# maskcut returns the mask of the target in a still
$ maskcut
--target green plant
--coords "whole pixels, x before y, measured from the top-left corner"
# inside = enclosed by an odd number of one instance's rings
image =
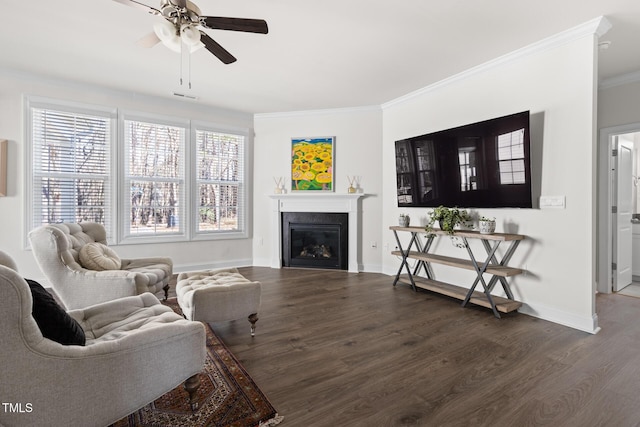
[[[428,233],[433,234],[434,230],[433,225],[438,222],[440,229],[451,235],[454,234],[454,228],[459,225],[463,225],[472,220],[471,216],[466,210],[462,210],[456,207],[454,208],[449,208],[442,206],[435,208],[428,214],[429,220],[425,228]]]
[[[495,217],[491,217],[491,218],[483,216],[481,217],[480,217],[479,221],[482,221],[495,222]]]

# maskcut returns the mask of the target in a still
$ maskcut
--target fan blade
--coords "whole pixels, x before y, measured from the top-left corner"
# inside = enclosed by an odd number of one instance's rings
[[[201,41],[205,46],[205,48],[219,59],[225,64],[229,64],[235,62],[236,58],[232,55],[225,49],[205,33],[201,31]]]
[[[224,17],[201,16],[201,25],[207,28],[214,29],[237,31],[265,34],[268,34],[268,27],[266,21],[258,19],[232,18]]]
[[[156,15],[160,15],[161,13],[159,10],[145,4],[141,2],[134,0],[113,0],[115,1],[122,4],[143,10],[151,14]]]
[[[146,48],[150,48],[154,46],[161,41],[158,37],[155,32],[151,32],[137,41],[136,44],[141,47]]]

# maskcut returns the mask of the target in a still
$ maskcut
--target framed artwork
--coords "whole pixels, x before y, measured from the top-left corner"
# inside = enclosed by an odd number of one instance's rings
[[[0,140],[0,196],[7,196],[7,140]]]
[[[307,138],[292,138],[291,189],[294,191],[333,191],[334,187],[334,149],[335,137],[311,137]]]

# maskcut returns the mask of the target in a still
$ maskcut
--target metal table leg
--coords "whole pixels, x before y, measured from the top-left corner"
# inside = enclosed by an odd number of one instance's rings
[[[466,238],[463,237],[462,239],[475,269],[477,276],[469,290],[462,304],[463,308],[468,303],[479,281],[482,284],[485,295],[490,304],[495,316],[499,319],[501,317],[498,311],[491,295],[491,290],[485,281],[483,275],[493,259],[495,259],[495,253],[501,241],[497,241],[493,247],[488,250],[488,255],[485,261],[482,265],[479,265],[475,258]]]

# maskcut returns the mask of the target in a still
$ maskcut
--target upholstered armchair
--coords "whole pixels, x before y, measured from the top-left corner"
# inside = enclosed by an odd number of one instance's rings
[[[105,426],[125,417],[180,385],[185,380],[185,387],[193,399],[206,354],[205,329],[201,323],[186,320],[149,293],[119,299],[63,314],[75,325],[81,327],[82,341],[71,345],[65,345],[44,336],[47,326],[58,319],[43,294],[56,304],[52,296],[36,283],[28,282],[15,271],[15,263],[5,254],[0,251],[0,376],[0,394],[3,404],[0,414],[0,426]],[[59,335],[64,325],[48,329]],[[58,304],[55,309],[63,310]]]
[[[166,299],[168,295],[169,283],[173,273],[172,259],[165,257],[155,257],[135,259],[120,259],[113,249],[107,246],[105,229],[101,224],[89,222],[44,225],[29,232],[29,238],[34,255],[41,270],[67,309],[75,309],[127,296],[138,295],[147,292],[155,294],[162,290]]]

